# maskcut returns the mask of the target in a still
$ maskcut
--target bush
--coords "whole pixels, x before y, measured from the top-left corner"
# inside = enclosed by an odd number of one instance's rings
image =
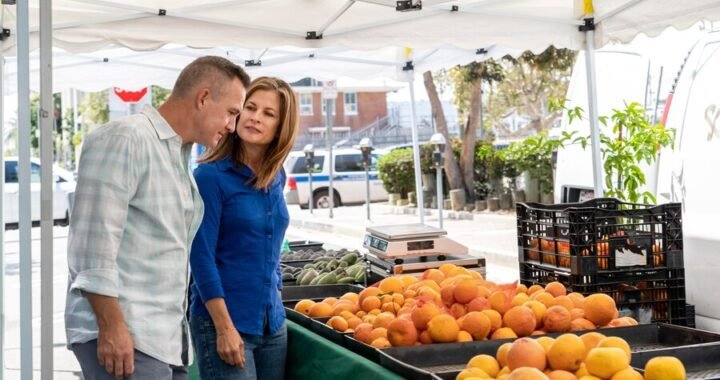
[[[411,148],[399,149],[390,152],[379,159],[377,166],[380,178],[383,182],[383,186],[388,193],[399,193],[403,199],[406,199],[408,192],[415,189],[414,173],[413,152]]]

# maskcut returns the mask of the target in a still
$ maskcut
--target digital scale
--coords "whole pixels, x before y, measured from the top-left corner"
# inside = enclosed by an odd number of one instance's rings
[[[363,245],[371,253],[383,259],[402,259],[410,257],[433,256],[439,256],[439,258],[450,255],[468,255],[468,248],[448,238],[446,230],[422,224],[407,224],[405,225],[395,225],[367,227]]]
[[[371,275],[375,275],[383,278],[389,275],[404,274],[421,275],[426,269],[437,268],[446,263],[452,264],[476,271],[485,277],[485,259],[468,255],[468,248],[461,244],[448,238],[446,230],[421,224],[407,224],[405,225],[395,225],[367,227],[363,245],[369,252],[366,256]]]

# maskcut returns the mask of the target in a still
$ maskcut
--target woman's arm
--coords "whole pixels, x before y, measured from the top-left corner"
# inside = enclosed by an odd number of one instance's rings
[[[217,351],[222,360],[231,365],[244,366],[244,344],[231,319],[224,298],[224,292],[219,272],[216,263],[216,250],[220,228],[223,200],[217,169],[211,165],[202,164],[195,170],[195,177],[199,191],[205,206],[205,210],[202,223],[193,242],[190,259],[192,273],[200,298],[210,314],[217,333]]]

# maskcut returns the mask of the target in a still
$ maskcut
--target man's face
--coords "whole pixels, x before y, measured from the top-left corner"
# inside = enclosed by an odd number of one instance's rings
[[[241,111],[246,97],[246,90],[241,81],[236,78],[226,85],[221,94],[214,94],[210,93],[205,99],[201,100],[200,116],[196,136],[196,142],[206,147],[214,148],[225,135],[234,131],[237,118]]]

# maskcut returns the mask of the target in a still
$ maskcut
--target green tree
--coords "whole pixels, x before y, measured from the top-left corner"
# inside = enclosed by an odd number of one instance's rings
[[[497,82],[491,89],[488,101],[488,116],[486,120],[491,126],[504,131],[508,135],[526,135],[530,132],[540,132],[548,129],[561,115],[561,111],[547,111],[551,99],[564,98],[576,56],[576,52],[566,49],[559,49],[551,46],[540,54],[535,54],[530,51],[525,52],[517,58],[506,56],[501,61],[504,68],[504,80]],[[507,131],[502,124],[502,120],[513,112],[529,117],[529,122],[516,132]]]
[[[104,91],[86,93],[82,100],[78,106],[78,110],[82,115],[84,124],[88,125],[101,125],[107,123],[109,118],[108,90],[102,90]]]
[[[169,96],[172,91],[159,86],[151,86],[152,100],[152,107],[157,108],[165,102]]]

